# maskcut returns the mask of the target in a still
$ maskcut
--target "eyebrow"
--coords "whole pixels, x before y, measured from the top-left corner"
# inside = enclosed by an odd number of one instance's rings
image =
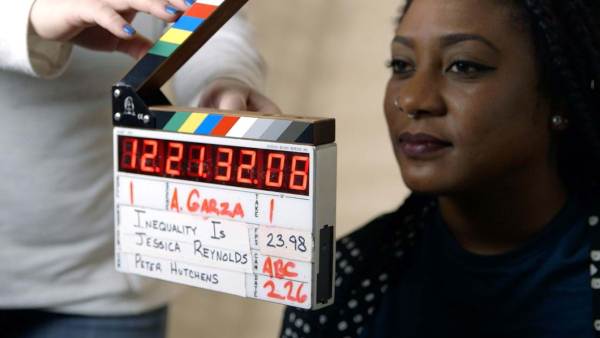
[[[406,46],[412,49],[414,49],[414,42],[412,39],[405,37],[397,35],[393,38],[393,43],[398,43]]]
[[[440,43],[442,48],[446,48],[452,45],[467,41],[478,41],[486,45],[495,51],[500,52],[499,48],[495,46],[492,42],[482,36],[474,34],[459,33],[455,34],[451,34],[440,37]],[[398,35],[393,38],[393,43],[398,43],[406,46],[414,50],[415,45],[413,39]]]
[[[498,52],[500,51],[492,42],[482,36],[474,34],[452,34],[441,37],[441,47],[445,48],[458,43],[466,41],[472,41],[472,40],[481,42],[485,44],[489,47]]]

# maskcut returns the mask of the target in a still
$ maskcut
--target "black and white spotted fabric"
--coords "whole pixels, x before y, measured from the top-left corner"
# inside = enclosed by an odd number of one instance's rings
[[[596,333],[596,337],[600,338],[600,273],[598,268],[600,267],[600,212],[588,217],[588,225],[590,226],[592,237],[590,256],[590,285],[593,290],[593,314],[594,312],[593,323],[594,329]]]
[[[423,214],[430,211],[432,204],[430,199],[413,195],[396,212],[379,217],[366,226],[337,242],[336,257],[335,303],[331,306],[317,311],[310,311],[288,307],[284,315],[281,338],[320,337],[335,338],[358,337],[370,323],[389,285],[395,281],[405,258],[410,255],[410,250],[419,236],[422,226]]]
[[[280,337],[285,338],[358,338],[364,330],[372,324],[374,316],[389,285],[394,283],[402,272],[405,261],[410,260],[411,250],[418,239],[424,226],[423,220],[435,204],[433,199],[412,194],[396,212],[379,217],[364,227],[337,242],[336,260],[335,301],[334,305],[317,311],[310,311],[288,307],[285,312]],[[596,337],[600,338],[600,205],[593,205],[589,210],[595,211],[587,217],[592,239],[590,258],[590,285],[593,290],[594,318],[589,318],[596,331]],[[587,201],[599,201],[598,194],[594,193]]]

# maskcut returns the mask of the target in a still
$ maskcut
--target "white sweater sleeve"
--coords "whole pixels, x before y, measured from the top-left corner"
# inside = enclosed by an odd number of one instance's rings
[[[263,90],[265,78],[265,66],[263,60],[254,45],[252,28],[243,13],[238,13],[217,32],[176,74],[173,79],[173,88],[178,104],[196,106],[202,94],[202,89],[214,79],[226,77],[239,80],[259,91]]]
[[[29,20],[30,11],[35,0],[23,0],[11,1],[9,5],[7,0],[1,0],[4,8],[0,13],[0,69],[5,69],[45,78],[53,78],[59,76],[66,68],[72,48],[71,44],[44,40],[35,35],[30,27]]]

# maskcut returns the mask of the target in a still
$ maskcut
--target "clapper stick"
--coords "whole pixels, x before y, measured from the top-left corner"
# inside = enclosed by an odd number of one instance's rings
[[[160,88],[237,12],[243,7],[247,0],[200,0],[193,4],[163,35],[126,75],[123,79],[113,86],[113,125],[118,126],[153,128],[166,124],[173,114],[154,112],[148,107],[160,105],[170,106],[171,104]]]
[[[195,3],[170,27],[149,51],[113,88],[113,122],[115,126],[154,128],[173,131],[173,125],[179,121],[198,120],[198,115],[190,116],[190,112],[208,114],[212,112],[194,108],[173,107],[160,88],[237,12],[243,7],[247,0],[203,0]],[[312,144],[319,145],[333,142],[335,138],[335,124],[333,119],[294,117],[270,117],[266,119],[266,115],[246,112],[235,112],[235,116],[242,114],[250,118],[265,118],[261,125],[267,125],[271,136],[270,140]],[[224,118],[229,112],[223,112],[217,116],[209,117],[207,121],[215,121],[214,128],[203,128],[205,134],[211,134],[213,129],[220,130],[228,123],[232,129],[235,125],[230,118]],[[246,137],[255,134],[257,126]]]
[[[204,0],[202,3],[198,2],[191,6],[163,35],[149,51],[120,82],[129,86],[143,98],[147,98],[154,93],[171,78],[180,67],[195,54],[236,12],[240,10],[247,0]]]

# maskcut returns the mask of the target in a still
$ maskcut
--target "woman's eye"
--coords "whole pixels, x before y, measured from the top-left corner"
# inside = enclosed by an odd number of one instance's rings
[[[393,59],[393,60],[387,62],[387,67],[392,69],[393,74],[405,74],[410,72],[413,70],[413,66],[409,63],[405,61],[397,59]]]
[[[472,76],[477,74],[486,73],[495,69],[495,68],[483,65],[478,63],[467,61],[457,61],[452,64],[448,67],[446,71],[448,72],[466,75]]]

